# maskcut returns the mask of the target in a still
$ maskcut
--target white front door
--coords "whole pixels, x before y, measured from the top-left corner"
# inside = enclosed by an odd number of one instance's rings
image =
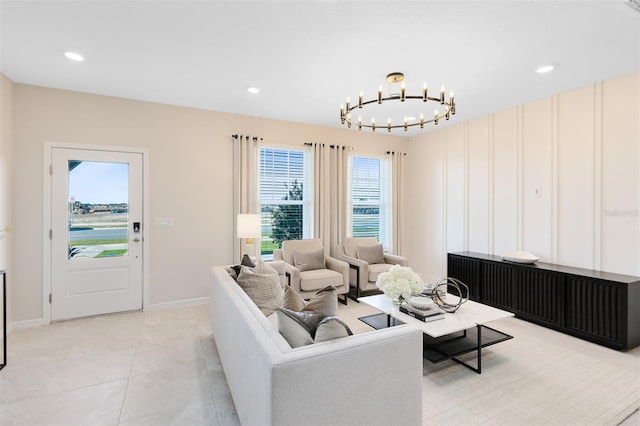
[[[143,170],[141,153],[59,148],[52,148],[51,189],[51,320],[60,320],[115,312],[142,309],[143,236],[142,212]]]

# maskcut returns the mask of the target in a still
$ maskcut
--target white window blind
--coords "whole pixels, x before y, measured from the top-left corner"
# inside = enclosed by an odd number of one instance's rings
[[[270,257],[275,249],[280,248],[283,240],[306,238],[309,234],[310,203],[308,193],[310,186],[307,162],[307,151],[262,147],[260,151],[260,198],[262,221],[262,240],[261,255],[266,258]]]

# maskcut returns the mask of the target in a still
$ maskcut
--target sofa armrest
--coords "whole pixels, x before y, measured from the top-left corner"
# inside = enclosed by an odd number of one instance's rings
[[[401,256],[390,254],[384,254],[384,257],[385,263],[393,265],[407,266],[408,262],[406,258]]]
[[[330,269],[337,272],[341,273],[343,276],[343,285],[349,287],[349,265],[348,263],[330,256],[325,256],[325,261],[327,269]]]
[[[380,424],[422,425],[422,332],[406,324],[294,349],[284,355],[274,366],[274,382],[282,385],[273,390],[274,424],[371,424]],[[300,388],[305,389],[310,385],[314,392],[300,392]]]
[[[300,274],[300,270],[296,267],[292,265],[285,262],[285,273],[287,277],[287,284],[299,293],[301,292],[301,288],[300,281],[301,281]]]
[[[273,260],[276,261],[284,261],[282,249],[274,249],[273,252]]]
[[[354,287],[359,286],[360,289],[364,289],[368,283],[369,267],[369,263],[365,261],[348,256],[344,253],[341,257],[341,259],[349,264],[353,270],[353,272],[350,272],[350,284]]]

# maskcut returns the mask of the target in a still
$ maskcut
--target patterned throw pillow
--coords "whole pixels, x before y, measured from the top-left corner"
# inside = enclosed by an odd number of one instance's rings
[[[257,264],[253,270],[246,266],[242,266],[237,282],[241,287],[264,314],[268,316],[275,312],[282,304],[283,300],[283,292],[277,271],[267,264],[259,260]]]

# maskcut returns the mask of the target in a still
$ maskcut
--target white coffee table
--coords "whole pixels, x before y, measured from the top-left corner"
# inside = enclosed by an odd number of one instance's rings
[[[358,298],[358,301],[374,307],[384,313],[376,315],[386,315],[386,324],[381,324],[378,317],[376,322],[370,316],[359,319],[375,328],[382,328],[394,325],[394,319],[418,328],[424,333],[424,357],[435,363],[451,359],[480,374],[481,370],[481,349],[513,338],[514,337],[489,327],[485,325],[490,322],[515,316],[512,313],[473,301],[467,301],[454,313],[445,313],[442,319],[428,322],[421,321],[401,312],[386,295],[382,294]],[[477,367],[468,364],[456,357],[469,352],[477,352]],[[457,303],[458,297],[447,293],[447,303]]]

